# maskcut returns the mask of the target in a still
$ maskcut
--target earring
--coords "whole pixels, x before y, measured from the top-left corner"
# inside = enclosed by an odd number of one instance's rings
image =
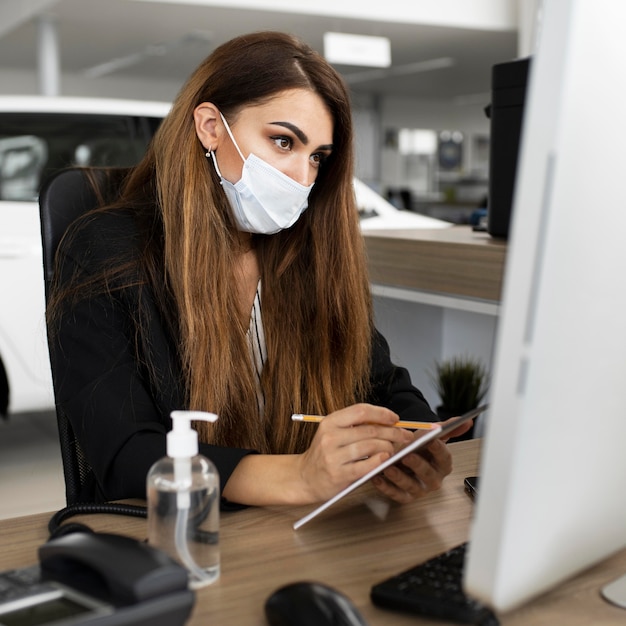
[[[210,147],[209,148],[205,154],[205,155],[208,159],[211,155],[212,150],[212,146]]]

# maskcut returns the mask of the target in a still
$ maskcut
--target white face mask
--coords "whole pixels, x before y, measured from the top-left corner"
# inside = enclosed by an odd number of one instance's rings
[[[235,220],[240,231],[261,234],[273,234],[292,226],[308,206],[308,197],[313,185],[303,186],[252,153],[245,159],[236,142],[227,122],[220,113],[222,120],[233,143],[244,162],[241,179],[235,185],[223,178],[219,169],[214,151],[210,152],[216,171],[232,208]]]

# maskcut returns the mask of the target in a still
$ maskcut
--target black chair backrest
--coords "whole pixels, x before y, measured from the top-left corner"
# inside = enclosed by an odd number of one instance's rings
[[[108,185],[118,180],[113,174],[121,170],[87,170],[79,168],[72,168],[60,171],[46,182],[39,195],[39,203],[43,252],[43,264],[46,300],[47,302],[54,274],[56,250],[64,234],[73,221],[82,214],[96,207],[103,196],[101,192]],[[57,401],[56,411],[66,491],[66,500],[68,505],[78,503],[83,486],[92,472],[91,468],[75,435],[69,420]]]
[[[39,198],[45,288],[47,300],[54,272],[54,261],[57,248],[60,241],[71,223],[82,214],[96,207],[98,200],[98,194],[86,170],[78,168],[69,168],[61,171],[49,179],[42,189]],[[104,170],[94,170],[95,182],[104,182],[105,175]]]

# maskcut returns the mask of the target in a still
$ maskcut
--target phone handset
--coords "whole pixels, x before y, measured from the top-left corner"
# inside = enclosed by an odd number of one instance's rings
[[[57,580],[88,593],[105,594],[108,600],[116,604],[131,604],[187,588],[187,571],[163,552],[129,537],[112,534],[85,532],[75,532],[49,541],[38,548],[42,578]]]

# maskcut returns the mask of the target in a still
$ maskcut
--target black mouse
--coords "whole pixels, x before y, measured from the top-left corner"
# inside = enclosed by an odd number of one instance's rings
[[[339,591],[321,583],[315,582],[302,581],[289,584],[279,588],[270,595],[265,604],[265,613],[270,626],[367,626],[367,623],[350,599]]]

